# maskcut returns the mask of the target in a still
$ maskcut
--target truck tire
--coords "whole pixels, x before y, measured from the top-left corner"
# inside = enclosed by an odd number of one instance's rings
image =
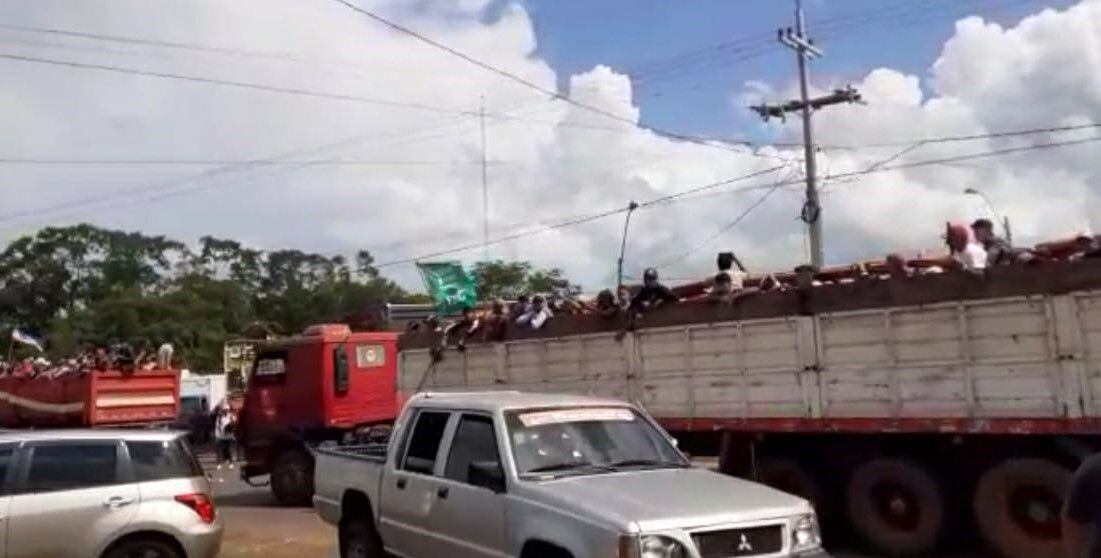
[[[377,531],[369,519],[361,516],[357,516],[341,521],[338,531],[340,558],[384,558],[384,551],[381,539]]]
[[[987,543],[1000,554],[1008,558],[1018,558],[1042,556],[1057,556],[1063,553],[1060,516],[1064,496],[1069,486],[1072,473],[1068,468],[1049,460],[1036,458],[1012,458],[1004,461],[982,474],[977,485],[973,502],[975,517],[981,534]]]
[[[941,487],[933,475],[923,466],[905,459],[882,458],[868,461],[858,467],[851,476],[845,494],[849,518],[853,528],[871,545],[889,556],[909,556],[934,550],[946,529],[946,503]]]
[[[760,460],[756,467],[758,482],[777,489],[807,499],[820,513],[823,500],[823,492],[820,485],[810,472],[795,459],[786,457],[767,457]]]
[[[287,506],[308,506],[312,504],[312,497],[314,492],[313,475],[313,461],[310,455],[301,450],[294,449],[280,455],[274,460],[271,471],[271,485],[273,494],[280,504]]]

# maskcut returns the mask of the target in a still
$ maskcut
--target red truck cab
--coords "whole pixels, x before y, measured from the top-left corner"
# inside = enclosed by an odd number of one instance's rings
[[[309,448],[326,441],[338,441],[364,428],[392,423],[398,412],[396,381],[397,361],[397,332],[352,332],[347,325],[326,324],[307,327],[301,335],[259,344],[238,422],[237,437],[246,458],[241,474],[246,479],[270,473],[273,493],[281,503],[289,505],[309,505],[313,492],[313,458]]]

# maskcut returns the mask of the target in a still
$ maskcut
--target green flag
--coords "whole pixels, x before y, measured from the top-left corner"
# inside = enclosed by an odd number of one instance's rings
[[[433,297],[440,315],[456,315],[465,307],[474,307],[477,301],[476,288],[474,277],[465,272],[460,262],[439,262],[435,263],[416,263],[424,281],[429,294]]]

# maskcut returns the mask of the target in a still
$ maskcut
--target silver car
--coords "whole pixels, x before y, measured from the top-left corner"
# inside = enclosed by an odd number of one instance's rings
[[[214,558],[219,552],[223,527],[214,506],[210,483],[180,433],[156,431],[96,430],[57,430],[33,432],[0,432],[0,558]]]

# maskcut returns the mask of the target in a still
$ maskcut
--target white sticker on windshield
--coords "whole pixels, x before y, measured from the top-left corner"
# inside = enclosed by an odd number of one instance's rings
[[[551,424],[596,421],[635,421],[634,413],[628,409],[622,408],[578,408],[576,409],[563,409],[533,412],[519,415],[519,419],[525,427],[536,427]]]

